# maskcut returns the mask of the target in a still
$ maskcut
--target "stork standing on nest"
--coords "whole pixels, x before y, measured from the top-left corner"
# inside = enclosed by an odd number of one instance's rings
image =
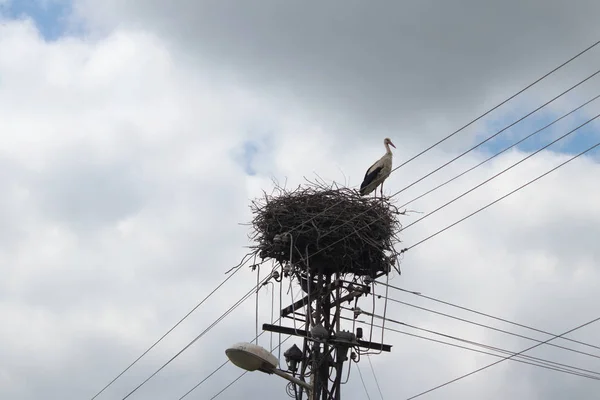
[[[360,187],[360,194],[363,196],[374,192],[374,196],[376,197],[376,190],[377,186],[381,185],[380,192],[383,199],[383,183],[391,173],[392,169],[392,153],[389,146],[396,147],[389,138],[384,138],[384,145],[386,149],[386,153],[367,170],[363,181]]]

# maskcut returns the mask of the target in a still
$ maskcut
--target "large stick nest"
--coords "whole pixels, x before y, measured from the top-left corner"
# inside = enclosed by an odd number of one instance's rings
[[[273,259],[284,265],[289,265],[298,273],[304,274],[309,267],[311,272],[321,271],[327,274],[339,273],[374,277],[380,273],[388,273],[397,261],[395,245],[400,242],[397,236],[401,228],[399,217],[402,213],[391,202],[389,198],[362,197],[356,190],[331,184],[309,181],[306,185],[290,190],[277,186],[271,196],[265,193],[263,197],[252,202],[251,208],[254,215],[252,223],[254,230],[250,237],[257,244],[252,247],[261,259]]]

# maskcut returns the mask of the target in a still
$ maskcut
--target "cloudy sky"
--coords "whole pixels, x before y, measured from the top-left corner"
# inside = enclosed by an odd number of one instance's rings
[[[453,132],[600,39],[600,3],[592,0],[567,1],[334,1],[324,2],[149,0],[0,0],[0,318],[0,398],[5,399],[90,399],[219,284],[247,251],[251,200],[273,187],[272,178],[292,186],[316,175],[351,186],[359,185],[365,169],[383,153],[382,139],[388,135],[396,145],[396,166]],[[391,284],[557,335],[599,317],[600,253],[596,238],[600,235],[600,153],[594,151],[405,253],[401,276],[393,276]],[[392,173],[384,192],[393,194],[600,70],[600,44],[437,147]],[[489,364],[498,358],[388,331],[383,340],[393,345],[393,352],[370,357],[385,399],[405,399]],[[599,382],[509,360],[425,395],[421,399],[534,399],[595,398]],[[409,247],[600,141],[600,123],[594,121],[456,202],[407,228],[400,237]],[[251,340],[255,333],[254,301],[252,297],[128,398],[133,399],[178,399],[225,360],[224,349],[232,343]],[[251,289],[257,275],[245,267],[158,345],[96,399],[122,399]],[[480,162],[600,94],[599,74],[453,163],[394,197],[400,205]],[[599,99],[443,188],[409,205],[419,213],[404,218],[407,225],[600,113]],[[517,352],[536,343],[390,301],[386,316],[400,322]],[[581,353],[543,345],[527,354],[600,373],[600,349],[559,339],[553,342]],[[285,398],[285,381],[255,372],[244,376],[218,398]],[[392,298],[543,341],[551,337],[392,289]],[[186,397],[209,400],[242,372],[228,364]],[[368,398],[354,365],[343,392],[346,399]],[[568,337],[599,347],[600,322],[576,331]],[[370,398],[381,398],[366,358],[359,364]],[[271,287],[260,296],[260,323],[271,321]],[[449,340],[389,322],[388,327],[441,340]],[[262,335],[258,343],[270,348],[270,335]]]

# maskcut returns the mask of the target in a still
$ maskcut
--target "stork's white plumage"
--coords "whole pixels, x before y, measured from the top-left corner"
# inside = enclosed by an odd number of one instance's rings
[[[384,138],[384,145],[386,149],[386,153],[367,170],[363,181],[360,187],[360,194],[364,196],[369,194],[374,191],[376,196],[376,190],[377,186],[381,185],[381,195],[383,198],[383,183],[391,173],[392,167],[392,153],[389,146],[396,147],[389,138]]]

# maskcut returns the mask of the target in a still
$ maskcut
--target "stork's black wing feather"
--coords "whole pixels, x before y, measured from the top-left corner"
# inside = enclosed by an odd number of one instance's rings
[[[381,166],[376,168],[369,172],[370,168],[369,169],[365,175],[363,182],[361,183],[360,190],[361,194],[363,194],[363,192],[364,188],[370,184],[378,175],[382,169],[383,167]]]

